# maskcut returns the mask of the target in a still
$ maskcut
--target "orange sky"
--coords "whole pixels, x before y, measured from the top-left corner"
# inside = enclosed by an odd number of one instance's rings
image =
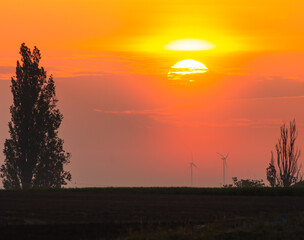
[[[0,147],[8,135],[9,107],[12,102],[8,79],[14,75],[20,44],[24,41],[31,49],[35,44],[42,52],[42,64],[49,73],[54,75],[60,108],[65,117],[60,132],[65,141],[66,149],[72,153],[70,168],[73,178],[72,186],[107,186],[184,186],[189,184],[189,166],[191,151],[199,168],[195,169],[194,182],[196,186],[220,186],[222,162],[215,152],[231,152],[228,162],[228,178],[235,176],[242,178],[265,178],[265,170],[279,133],[279,127],[282,122],[291,120],[295,117],[299,127],[299,147],[304,145],[304,70],[302,64],[304,60],[304,2],[300,0],[237,1],[177,0],[149,0],[145,1],[129,0],[67,0],[23,1],[12,0],[0,2]],[[173,85],[168,81],[167,74],[171,66],[183,59],[193,59],[204,63],[210,70],[191,86]],[[215,45],[213,49],[202,51],[173,51],[165,48],[169,43],[181,39],[200,39]]]

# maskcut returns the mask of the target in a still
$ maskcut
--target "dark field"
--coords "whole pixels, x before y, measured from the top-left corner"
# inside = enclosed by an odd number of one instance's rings
[[[109,188],[107,189],[78,189],[56,190],[10,191],[0,191],[0,239],[152,239],[304,239],[304,190],[292,188],[286,189],[205,189],[177,188]]]

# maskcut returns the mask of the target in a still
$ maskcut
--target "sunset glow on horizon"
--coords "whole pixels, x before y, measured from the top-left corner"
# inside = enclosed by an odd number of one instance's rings
[[[222,186],[222,161],[217,154],[231,152],[227,161],[227,183],[235,176],[241,178],[266,179],[265,170],[280,132],[279,128],[283,121],[287,122],[295,118],[299,129],[299,147],[304,149],[304,70],[304,20],[303,15],[304,1],[262,0],[251,1],[159,0],[140,1],[136,0],[75,0],[29,1],[14,0],[1,2],[0,89],[0,149],[8,135],[7,123],[10,119],[9,107],[13,101],[10,89],[10,79],[15,75],[16,61],[20,60],[19,49],[23,41],[32,50],[36,45],[42,53],[41,63],[48,75],[52,74],[55,81],[59,107],[64,117],[60,133],[65,142],[67,151],[72,153],[71,163],[68,167],[73,174],[73,179],[69,186],[189,186],[189,166],[192,152],[195,165],[194,186]],[[0,165],[4,158],[1,154]]]

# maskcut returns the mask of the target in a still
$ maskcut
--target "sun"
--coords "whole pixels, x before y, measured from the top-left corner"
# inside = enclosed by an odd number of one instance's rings
[[[171,80],[178,80],[190,82],[194,82],[196,78],[197,79],[204,73],[208,71],[208,68],[202,63],[198,61],[190,59],[186,59],[188,60],[183,60],[179,62],[172,66],[168,73],[168,78]]]
[[[202,63],[198,61],[189,59],[187,60],[183,60],[177,63],[173,66],[172,65],[171,71],[172,69],[174,73],[184,74],[199,73],[203,73],[207,71],[207,67]]]

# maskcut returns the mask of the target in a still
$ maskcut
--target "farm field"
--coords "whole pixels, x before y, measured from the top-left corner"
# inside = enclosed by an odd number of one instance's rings
[[[301,188],[277,189],[266,188],[255,189],[171,188],[93,188],[91,189],[38,190],[24,191],[0,191],[0,239],[279,239],[284,236],[288,239],[304,239],[304,192]]]

